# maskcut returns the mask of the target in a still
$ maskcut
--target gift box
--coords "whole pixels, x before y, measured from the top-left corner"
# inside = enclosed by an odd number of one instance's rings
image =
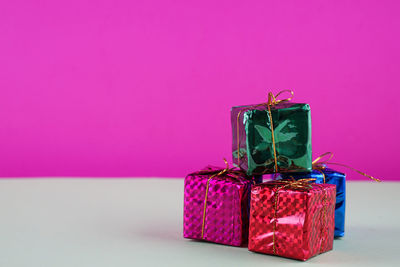
[[[249,242],[248,247],[250,251],[263,253],[301,260],[306,260],[311,257],[324,252],[331,250],[333,246],[334,232],[334,213],[336,189],[334,185],[309,183],[305,180],[291,181],[285,180],[267,182],[253,187],[251,191],[251,201],[249,231]]]
[[[248,237],[248,224],[250,193],[251,186],[259,182],[260,177],[256,178],[249,178],[243,171],[228,169],[223,170],[213,167],[209,167],[204,170],[190,174],[185,178],[184,199],[184,223],[183,236],[187,238],[203,240],[223,244],[235,246],[241,246],[247,243]]]
[[[329,168],[322,168],[320,169],[309,172],[284,174],[280,174],[276,179],[286,179],[293,178],[297,180],[307,178],[311,178],[315,179],[315,183],[320,184],[331,184],[336,185],[336,194],[335,217],[335,227],[334,234],[335,238],[344,236],[345,229],[345,220],[346,186],[346,174],[342,173]]]
[[[279,172],[295,172],[312,170],[311,147],[311,123],[310,106],[307,104],[273,101],[268,103],[256,105],[240,106],[233,107],[231,110],[231,119],[233,138],[232,150],[233,162],[235,165],[246,171],[248,175],[252,175]]]

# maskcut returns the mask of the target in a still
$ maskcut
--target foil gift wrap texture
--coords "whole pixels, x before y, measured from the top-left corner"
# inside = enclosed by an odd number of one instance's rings
[[[284,179],[293,178],[297,180],[307,178],[312,178],[316,179],[314,183],[321,184],[331,184],[336,185],[336,193],[335,216],[335,228],[334,235],[336,238],[344,236],[345,230],[345,216],[346,194],[346,174],[342,173],[329,168],[324,168],[319,170],[313,170],[312,172],[308,172],[285,174],[280,174],[276,179]]]
[[[304,190],[285,188],[277,190],[278,186],[271,181],[253,187],[251,191],[251,203],[249,229],[249,242],[248,247],[250,251],[263,253],[301,260],[305,260],[318,254],[331,250],[333,246],[334,232],[334,211],[336,190],[334,185],[324,184],[312,184],[310,189]]]
[[[247,177],[243,171],[243,176],[232,177],[229,173],[214,177],[209,181],[208,192],[207,191],[207,182],[211,175],[198,172],[187,175],[185,179],[184,192],[184,212],[183,235],[186,238],[204,240],[217,243],[235,246],[240,246],[247,244],[248,236],[248,219],[249,213],[250,191],[251,187],[256,181]],[[208,167],[209,170],[216,169],[215,167]],[[205,204],[206,192],[207,192],[207,202]]]
[[[250,175],[280,172],[295,172],[312,170],[311,124],[310,106],[307,104],[283,102],[270,106],[271,111],[270,115],[266,104],[243,106],[236,106],[231,109],[231,120],[233,136],[232,150],[233,160],[234,164],[244,170]],[[273,140],[275,144],[278,170],[275,170],[275,161],[273,145]],[[272,121],[274,136],[272,139],[271,123],[270,117],[272,117]]]

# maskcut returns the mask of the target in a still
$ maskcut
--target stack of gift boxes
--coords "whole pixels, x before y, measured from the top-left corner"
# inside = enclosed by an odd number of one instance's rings
[[[326,167],[319,159],[312,161],[311,131],[311,122],[310,105],[292,102],[293,91],[283,91],[275,96],[269,92],[268,102],[256,105],[236,106],[231,109],[232,139],[232,152],[234,167],[230,168],[225,160],[226,167],[221,168],[209,166],[204,169],[190,174],[185,178],[184,201],[184,237],[235,246],[247,246],[250,251],[304,260],[332,249],[334,237],[342,237],[344,233],[345,209],[345,174]],[[291,94],[290,98],[279,99],[281,93]],[[268,174],[273,177],[263,183]]]

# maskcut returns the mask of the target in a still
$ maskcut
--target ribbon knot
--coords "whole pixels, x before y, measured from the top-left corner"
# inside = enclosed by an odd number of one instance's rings
[[[229,168],[229,165],[226,159],[225,158],[223,159],[225,164],[226,164],[226,168],[217,173],[216,176],[219,176],[224,174],[231,170],[233,170]]]
[[[297,189],[304,190],[312,189],[312,185],[309,183],[314,181],[317,179],[311,178],[305,178],[297,180],[296,180],[292,177],[291,176],[292,180],[277,180],[272,183],[273,184],[280,187],[276,187],[275,191],[278,191],[285,188],[293,189]]]
[[[274,105],[278,104],[282,102],[289,101],[293,98],[294,94],[295,93],[291,90],[282,90],[275,95],[271,92],[268,93],[268,100],[267,105]],[[291,94],[291,96],[285,99],[276,99],[282,94],[284,93],[287,92]]]

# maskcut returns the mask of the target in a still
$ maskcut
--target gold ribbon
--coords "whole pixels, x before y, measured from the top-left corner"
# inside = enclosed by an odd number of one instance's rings
[[[326,228],[325,224],[327,215],[327,191],[322,186],[322,190],[324,191],[324,197],[323,202],[324,200],[323,207],[323,215],[321,225],[321,234],[320,232],[321,237],[320,244],[319,253],[322,253],[323,249],[324,235],[324,231]]]
[[[323,170],[327,167],[324,166],[328,164],[331,165],[336,165],[340,166],[345,167],[358,173],[377,182],[381,182],[381,180],[365,173],[359,170],[347,165],[339,163],[333,163],[329,161],[333,158],[333,155],[335,155],[331,152],[325,152],[314,160],[312,163],[312,168],[322,173],[323,174],[324,182],[325,184],[325,175],[322,170]],[[321,160],[325,157],[328,156],[329,154],[329,158],[324,160]]]
[[[237,123],[236,127],[237,131],[236,133],[237,139],[237,154],[238,164],[237,164],[240,168],[240,148],[239,127],[239,119],[242,112],[254,108],[262,106],[267,106],[268,112],[268,117],[270,122],[271,128],[272,143],[273,147],[274,159],[274,172],[278,172],[277,156],[276,149],[276,145],[274,133],[274,128],[272,116],[271,107],[282,102],[289,101],[293,98],[294,94],[295,93],[291,90],[284,90],[279,92],[275,95],[271,92],[268,93],[268,101],[269,102],[256,105],[249,106],[244,109],[240,110],[237,116]],[[282,100],[277,99],[279,95],[284,94],[282,93],[289,92],[291,95],[291,97],[284,99],[280,99]]]
[[[307,190],[312,188],[312,185],[308,182],[316,180],[312,178],[307,178],[309,179],[289,180],[277,180],[272,183],[272,184],[277,186],[274,189],[275,194],[274,199],[274,212],[273,233],[273,253],[275,256],[276,252],[276,244],[275,246],[276,240],[275,242],[277,215],[277,208],[279,193],[280,190],[286,188],[301,190],[307,191]]]
[[[244,176],[246,174],[242,171],[234,168],[229,168],[229,165],[226,159],[223,159],[226,165],[226,169],[210,170],[203,170],[199,172],[197,172],[197,174],[206,175],[211,175],[207,180],[205,197],[204,201],[204,205],[202,222],[201,239],[204,239],[204,233],[205,223],[206,213],[208,194],[210,181],[215,177],[217,177],[225,174],[229,174],[231,178],[234,178],[239,179],[240,176]],[[253,182],[254,184],[254,179]]]

